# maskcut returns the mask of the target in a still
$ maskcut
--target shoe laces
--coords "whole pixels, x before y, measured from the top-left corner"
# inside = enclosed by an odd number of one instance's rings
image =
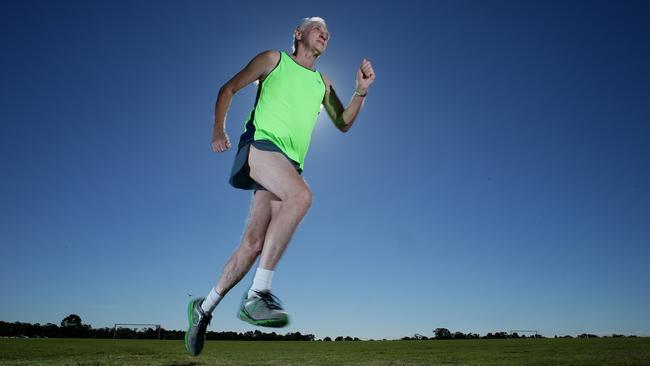
[[[201,315],[199,321],[199,325],[198,325],[200,333],[201,332],[205,332],[207,328],[211,321],[212,316],[211,314],[207,314],[200,310]]]
[[[276,310],[282,310],[279,299],[269,291],[255,291],[255,292],[265,304],[269,309]]]

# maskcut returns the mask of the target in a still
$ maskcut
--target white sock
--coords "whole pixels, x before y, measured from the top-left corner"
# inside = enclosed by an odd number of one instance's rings
[[[204,300],[201,305],[202,310],[207,314],[211,314],[214,310],[219,302],[221,301],[222,297],[222,296],[217,293],[215,288],[213,287],[208,295]]]
[[[248,297],[257,296],[256,291],[269,290],[271,289],[272,278],[275,271],[265,269],[258,267],[256,271],[253,283],[248,293]]]

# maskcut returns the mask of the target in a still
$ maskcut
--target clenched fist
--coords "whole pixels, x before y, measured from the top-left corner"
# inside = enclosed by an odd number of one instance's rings
[[[231,147],[230,142],[228,136],[225,132],[226,131],[220,131],[222,132],[217,132],[213,134],[212,145],[212,150],[215,152],[223,152],[227,150]]]
[[[357,71],[356,80],[356,90],[363,94],[366,93],[370,85],[374,82],[375,78],[375,74],[370,61],[364,58],[361,65]]]

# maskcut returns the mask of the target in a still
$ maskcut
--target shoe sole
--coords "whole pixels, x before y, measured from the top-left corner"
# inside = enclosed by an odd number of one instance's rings
[[[286,326],[288,323],[288,317],[281,319],[265,319],[257,320],[252,318],[245,309],[240,309],[238,317],[242,320],[253,325],[259,326],[268,327],[278,328]]]

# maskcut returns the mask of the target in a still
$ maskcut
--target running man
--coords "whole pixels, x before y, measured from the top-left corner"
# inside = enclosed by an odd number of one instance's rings
[[[306,214],[312,202],[312,194],[305,180],[301,176],[313,129],[322,104],[336,127],[343,132],[347,132],[357,117],[370,86],[376,78],[370,62],[364,59],[356,73],[356,88],[347,108],[343,107],[328,77],[315,69],[316,60],[324,53],[330,37],[325,21],[320,17],[303,18],[294,31],[293,54],[274,50],[264,51],[252,59],[247,66],[220,88],[215,108],[215,118],[212,139],[213,152],[224,152],[231,147],[225,128],[226,114],[234,95],[241,89],[255,81],[259,82],[255,104],[248,116],[240,139],[229,182],[233,187],[253,191],[252,205],[246,228],[239,246],[226,264],[215,286],[205,298],[192,299],[188,306],[189,328],[185,335],[185,346],[193,356],[201,353],[204,343],[206,330],[216,306],[221,300],[249,271],[254,262],[260,257],[252,285],[242,300],[238,317],[254,326],[281,327],[288,325],[289,317],[276,296],[270,292],[274,271],[296,228]]]

